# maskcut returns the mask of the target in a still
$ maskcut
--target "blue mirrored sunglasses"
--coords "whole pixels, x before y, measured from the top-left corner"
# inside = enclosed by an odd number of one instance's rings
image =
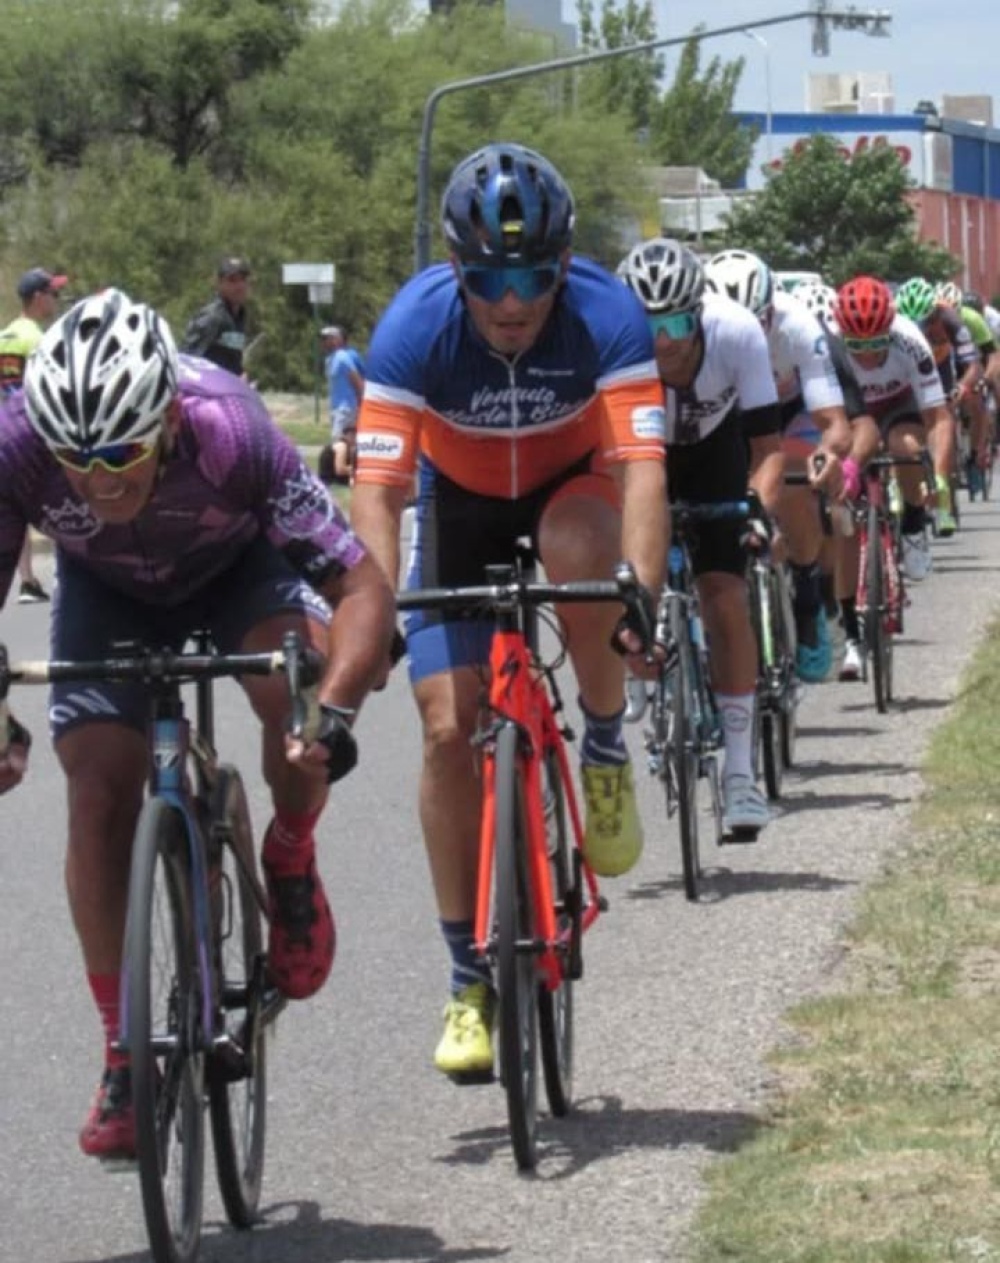
[[[650,329],[654,338],[661,333],[672,339],[680,339],[688,337],[695,333],[698,326],[698,316],[696,311],[684,311],[664,314],[648,314],[648,320]]]
[[[466,266],[461,269],[463,284],[474,297],[489,302],[499,302],[510,289],[522,301],[529,302],[545,296],[553,290],[560,279],[561,269],[557,263],[530,266],[490,267]]]

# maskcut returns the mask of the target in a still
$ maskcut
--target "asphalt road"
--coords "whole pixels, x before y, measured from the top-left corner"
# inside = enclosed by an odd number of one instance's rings
[[[641,776],[647,852],[632,875],[604,885],[612,906],[587,939],[586,978],[578,993],[577,1111],[566,1121],[542,1120],[540,1168],[534,1178],[518,1176],[511,1159],[500,1087],[455,1088],[430,1065],[448,978],[414,809],[418,766],[417,721],[402,674],[367,708],[360,722],[362,767],[340,787],[321,829],[321,861],[339,923],[340,952],[331,982],[318,998],[287,1010],[273,1039],[269,1140],[262,1223],[248,1235],[228,1230],[210,1178],[202,1258],[213,1263],[503,1260],[519,1263],[565,1258],[584,1263],[680,1261],[705,1166],[749,1137],[770,1082],[763,1054],[788,1034],[781,1013],[795,1000],[830,985],[836,975],[842,930],[862,886],[891,847],[905,841],[907,815],[922,786],[917,768],[929,734],[954,696],[958,672],[997,604],[1000,511],[992,505],[970,511],[962,534],[936,547],[937,565],[932,581],[916,592],[897,662],[898,704],[879,718],[865,686],[832,684],[811,689],[803,704],[798,768],[779,816],[756,846],[712,852],[708,902],[691,907],[681,895],[676,836],[664,825],[657,791]],[[130,1263],[147,1258],[137,1179],[129,1174],[110,1175],[78,1152],[76,1134],[99,1074],[100,1038],[63,899],[64,796],[57,767],[44,738],[37,742],[29,781],[4,801],[0,865],[0,952],[11,970],[0,994],[0,1262],[8,1263]],[[221,749],[251,774],[258,754],[242,699],[230,691],[221,704]],[[47,608],[13,606],[2,621],[13,656],[42,656],[46,642]],[[44,733],[44,692],[25,689],[16,708],[38,734]],[[254,813],[262,824],[266,805],[257,792]]]

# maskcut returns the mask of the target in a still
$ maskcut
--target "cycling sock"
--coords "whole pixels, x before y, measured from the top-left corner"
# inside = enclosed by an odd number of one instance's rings
[[[599,717],[589,712],[582,700],[578,699],[585,721],[585,731],[581,745],[580,758],[583,764],[594,766],[619,766],[627,763],[629,758],[624,739],[622,725],[625,707],[608,717]]]
[[[439,923],[452,960],[451,991],[453,996],[469,985],[483,981],[492,988],[493,982],[490,966],[476,951],[474,939],[474,922],[470,919],[451,921],[442,918]]]
[[[793,608],[799,642],[811,648],[816,648],[819,639],[817,625],[818,618],[823,604],[818,563],[812,563],[803,566],[791,563],[794,591]]]
[[[903,535],[916,535],[923,534],[926,520],[923,505],[914,506],[906,502],[904,506],[901,521],[901,530]]]
[[[754,692],[741,695],[715,694],[723,730],[725,755],[724,779],[736,776],[745,776],[754,779],[753,758],[754,715],[756,699]]]
[[[273,854],[276,849],[278,853],[314,847],[314,829],[322,810],[295,812],[276,807],[274,816],[265,835],[264,850]]]
[[[836,597],[834,576],[827,572],[821,572],[819,581],[821,592],[822,602],[828,617],[833,620],[837,618],[839,611],[838,602]]]
[[[118,974],[96,974],[88,972],[87,979],[99,1013],[105,1036],[105,1059],[107,1067],[116,1069],[128,1064],[128,1054],[114,1051],[111,1045],[119,1039],[120,1014],[119,997],[120,979]]]
[[[852,596],[841,600],[840,604],[845,636],[847,640],[860,641],[861,637],[860,625],[856,607],[856,598]]]

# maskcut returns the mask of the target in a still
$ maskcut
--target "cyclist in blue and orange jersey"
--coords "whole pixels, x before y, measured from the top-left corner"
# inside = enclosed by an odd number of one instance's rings
[[[401,515],[419,462],[415,532],[407,578],[410,587],[480,583],[487,565],[513,561],[516,539],[531,535],[550,581],[608,578],[620,558],[632,561],[643,584],[655,590],[663,574],[666,532],[663,404],[647,322],[631,295],[603,267],[570,255],[574,222],[573,196],[550,161],[519,144],[492,143],[468,156],[453,171],[444,194],[441,220],[451,259],[422,272],[405,285],[382,317],[371,343],[359,426],[352,520],[393,581],[399,570]],[[491,1031],[495,1004],[489,968],[476,954],[473,938],[481,794],[472,737],[492,627],[421,613],[406,620],[410,675],[425,737],[419,808],[443,933],[452,959],[451,995],[434,1064],[450,1075],[482,1074],[493,1066]],[[631,769],[622,733],[624,662],[608,645],[620,613],[606,605],[564,607],[561,611],[586,723],[581,750],[587,859],[600,875],[620,875],[637,863],[642,843]],[[624,632],[626,645],[639,650],[640,642]]]
[[[771,515],[779,511],[784,490],[778,402],[764,335],[758,322],[739,303],[705,290],[705,269],[691,250],[672,239],[656,238],[634,247],[619,272],[642,303],[655,338],[656,361],[667,402],[668,481],[671,499],[707,502],[741,501],[751,484]],[[725,830],[760,831],[769,821],[768,807],[754,777],[754,735],[758,654],[748,606],[743,522],[700,523],[692,559],[710,646],[710,668],[724,733],[723,810]]]
[[[942,449],[952,459],[953,422],[929,345],[916,323],[897,313],[889,287],[877,278],[859,276],[846,283],[838,292],[835,316],[868,408],[878,423],[887,449],[893,455],[913,457],[929,445],[936,459]],[[925,579],[933,567],[928,542],[922,471],[917,465],[899,468],[898,478],[904,502],[902,520],[902,562],[907,577],[915,582]]]
[[[12,394],[0,414],[0,599],[6,596],[28,524],[55,543],[58,582],[52,612],[51,647],[55,659],[99,660],[125,639],[178,649],[195,629],[210,629],[219,650],[252,652],[278,648],[289,629],[322,653],[327,663],[318,691],[323,710],[320,738],[305,747],[285,735],[289,701],[284,679],[246,679],[243,686],[262,725],[263,765],[275,811],[262,846],[271,917],[269,964],[273,982],[290,998],[306,998],[323,985],[334,959],[335,927],[316,867],[314,833],[331,781],[351,770],[357,754],[350,722],[369,689],[384,676],[394,625],[393,591],[318,481],[245,383],[205,361],[178,356],[168,324],[151,309],[112,289],[76,305],[48,330],[27,363],[23,391]],[[134,1155],[135,1135],[127,1057],[111,1048],[119,1029],[119,982],[132,840],[147,778],[147,698],[143,685],[96,683],[53,687],[49,715],[55,750],[68,781],[69,833],[66,872],[69,901],[91,989],[105,1029],[105,1073],[79,1140],[85,1153],[101,1157]],[[0,756],[0,793],[13,788],[24,774],[28,743],[19,728],[7,753]]]
[[[922,277],[913,277],[901,284],[895,296],[896,311],[917,325],[929,344],[942,384],[946,399],[950,401],[959,394],[966,398],[973,394],[983,374],[979,357],[968,331],[957,312],[940,302],[934,285]],[[940,423],[929,437],[935,472],[939,533],[943,536],[953,535],[956,526],[951,499],[950,479],[954,466],[957,438],[957,416],[948,404],[949,424]]]
[[[742,250],[727,250],[711,259],[705,267],[709,285],[743,305],[757,318],[765,334],[781,412],[783,448],[789,472],[808,472],[812,488],[786,488],[779,515],[793,578],[798,674],[807,683],[826,680],[832,665],[832,646],[821,578],[820,555],[824,539],[818,499],[812,489],[822,490],[832,498],[840,498],[843,488],[841,461],[850,453],[852,437],[843,394],[825,330],[790,293],[776,289],[770,267],[756,255]]]

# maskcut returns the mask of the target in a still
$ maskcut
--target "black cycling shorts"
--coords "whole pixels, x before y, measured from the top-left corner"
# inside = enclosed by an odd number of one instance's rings
[[[668,492],[670,501],[709,502],[739,501],[746,497],[749,472],[748,448],[741,419],[735,409],[706,438],[695,444],[668,447]],[[691,554],[694,573],[721,572],[744,576],[746,568],[746,553],[740,541],[745,524],[737,520],[698,523],[694,528]]]

